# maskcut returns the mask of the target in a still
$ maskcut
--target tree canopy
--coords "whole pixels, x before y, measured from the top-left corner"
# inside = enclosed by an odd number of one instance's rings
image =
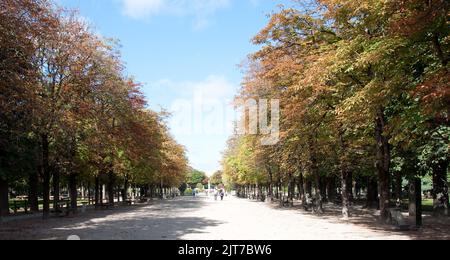
[[[117,42],[93,33],[89,25],[73,11],[63,9],[47,0],[1,0],[0,6],[0,150],[1,214],[8,214],[8,187],[15,187],[18,182],[27,184],[31,209],[37,212],[39,194],[43,199],[43,213],[46,218],[50,212],[50,195],[53,194],[56,207],[62,183],[68,183],[73,208],[77,206],[78,189],[82,183],[95,183],[96,203],[100,200],[100,185],[107,184],[109,202],[113,204],[116,192],[121,186],[123,199],[127,198],[131,184],[145,190],[150,186],[159,188],[160,192],[167,188],[177,187],[184,181],[188,163],[185,153],[185,148],[178,144],[170,134],[165,121],[167,116],[163,113],[157,113],[148,109],[147,101],[141,91],[141,85],[125,72],[125,66],[121,59]]]
[[[449,29],[449,1],[393,0],[319,0],[315,1],[297,1],[297,7],[281,9],[271,15],[269,22],[252,41],[261,48],[250,55],[244,66],[247,72],[238,99],[279,99],[281,104],[281,141],[273,146],[260,145],[261,134],[248,136],[236,135],[231,138],[223,160],[224,177],[240,187],[241,193],[247,196],[249,187],[258,187],[260,193],[272,196],[274,191],[279,194],[285,186],[291,199],[298,192],[300,198],[313,197],[316,211],[322,212],[322,201],[341,200],[344,218],[350,215],[350,204],[355,189],[366,189],[368,205],[379,199],[382,220],[388,220],[389,203],[402,198],[402,180],[428,175],[433,177],[434,209],[439,214],[448,214],[448,188],[447,179],[450,139],[449,116],[449,74],[450,45]]]

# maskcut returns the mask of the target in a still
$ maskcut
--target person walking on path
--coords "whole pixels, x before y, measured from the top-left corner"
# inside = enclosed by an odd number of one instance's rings
[[[219,193],[220,192],[216,189],[214,193],[214,198],[216,202],[218,199]]]
[[[222,189],[220,193],[221,201],[223,201],[225,194],[223,190]]]

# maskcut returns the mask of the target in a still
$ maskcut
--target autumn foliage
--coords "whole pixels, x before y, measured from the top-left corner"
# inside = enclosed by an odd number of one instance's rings
[[[447,177],[450,142],[449,113],[449,33],[450,3],[445,0],[319,0],[315,1],[297,1],[293,8],[283,8],[272,14],[268,23],[252,41],[261,49],[250,55],[243,67],[248,71],[238,98],[281,99],[281,141],[276,146],[261,146],[259,140],[262,136],[232,136],[223,160],[224,178],[234,185],[242,196],[292,201],[296,198],[309,205],[318,213],[323,212],[322,203],[329,202],[342,204],[344,218],[350,216],[352,202],[364,191],[367,207],[379,206],[383,220],[389,219],[389,208],[405,198],[403,182],[418,177],[431,176],[433,180],[434,209],[439,214],[448,214],[448,192]]]
[[[53,198],[54,207],[58,207],[59,196],[62,187],[67,187],[74,208],[76,209],[80,187],[95,191],[95,204],[104,204],[100,187],[107,185],[109,203],[114,204],[117,193],[121,193],[122,200],[126,201],[131,189],[140,189],[142,197],[148,195],[149,189],[161,195],[172,187],[177,187],[184,181],[187,162],[184,148],[175,142],[170,135],[165,122],[166,116],[149,110],[139,84],[126,74],[115,41],[94,34],[89,27],[75,12],[63,9],[46,0],[0,0],[0,146],[1,214],[8,214],[8,186],[28,194],[32,211],[38,211],[38,198],[42,196],[44,217],[50,214],[50,194]]]

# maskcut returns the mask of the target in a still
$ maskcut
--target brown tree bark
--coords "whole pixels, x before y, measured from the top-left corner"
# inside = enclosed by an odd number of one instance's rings
[[[449,216],[449,188],[447,180],[448,170],[449,163],[448,160],[442,160],[438,164],[433,165],[433,199],[434,201],[433,206],[434,214],[437,216]]]
[[[323,205],[322,192],[320,183],[321,181],[321,177],[320,177],[316,162],[314,162],[311,170],[314,177],[314,182],[315,194],[314,198],[315,206],[315,212],[319,214],[321,214],[325,211],[323,209]]]
[[[125,176],[124,187],[122,193],[122,198],[124,202],[128,200],[128,191],[129,183],[128,176]]]
[[[77,174],[75,173],[71,173],[69,176],[69,185],[70,201],[71,209],[74,214],[78,213],[77,212],[78,206],[78,199],[77,180]]]
[[[111,169],[108,174],[108,183],[107,187],[108,197],[109,204],[112,206],[115,204],[114,199],[115,194],[114,193],[115,180],[114,171]]]
[[[379,207],[378,202],[378,184],[376,178],[377,177],[371,176],[367,178],[367,191],[366,204],[366,208],[377,208]]]
[[[386,123],[384,113],[384,108],[379,108],[377,112],[377,116],[375,122],[375,134],[377,145],[377,155],[376,166],[378,174],[380,195],[380,217],[382,222],[388,222],[389,218],[390,196],[390,190],[389,186],[390,180],[390,174],[391,152],[389,143],[389,139],[385,133],[385,129]]]
[[[293,202],[295,194],[295,180],[292,174],[289,174],[288,187],[288,197],[289,201]]]
[[[348,183],[349,173],[344,166],[343,168],[342,166],[341,173],[341,184],[342,208],[342,215],[344,219],[348,219],[351,216],[350,211],[350,197],[349,190],[347,186],[349,182]]]
[[[422,226],[422,204],[421,183],[421,179],[419,178],[415,178],[409,181],[409,215],[412,223],[415,223],[415,226],[418,227]]]

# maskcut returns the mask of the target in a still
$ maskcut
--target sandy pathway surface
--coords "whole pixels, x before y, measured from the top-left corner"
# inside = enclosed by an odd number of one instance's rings
[[[72,218],[54,218],[46,221],[40,220],[25,220],[0,224],[0,239],[65,239],[72,234],[86,240],[109,239],[144,239],[157,240],[161,239],[212,240],[278,240],[291,239],[295,240],[312,239],[383,239],[410,239],[417,238],[419,232],[396,232],[384,226],[371,225],[371,220],[367,222],[355,220],[349,222],[340,220],[334,216],[324,216],[318,217],[300,210],[288,209],[278,209],[264,203],[256,202],[228,197],[223,201],[218,201],[205,197],[183,198],[166,201],[156,201],[151,204],[119,208],[113,210],[97,211],[91,211]]]

